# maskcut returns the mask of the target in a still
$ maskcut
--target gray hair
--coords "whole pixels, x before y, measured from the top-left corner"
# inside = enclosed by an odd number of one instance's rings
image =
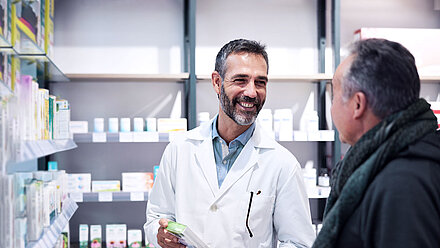
[[[420,80],[413,55],[404,47],[401,44],[383,39],[366,39],[354,43],[351,52],[354,58],[350,67],[343,79],[343,97],[345,100],[351,97],[356,92],[363,92],[366,96],[368,105],[376,116],[382,119],[391,114],[407,108],[411,104],[415,102],[419,97],[420,87]]]
[[[264,58],[267,66],[267,73],[269,68],[267,52],[265,50],[265,46],[256,41],[243,39],[238,39],[231,41],[222,47],[218,53],[216,57],[215,69],[220,75],[223,81],[226,70],[226,60],[229,55],[235,53],[249,53],[253,54],[260,55]]]

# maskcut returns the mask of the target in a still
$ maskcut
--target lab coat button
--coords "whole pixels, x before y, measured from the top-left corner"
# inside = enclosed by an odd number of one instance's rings
[[[218,208],[217,205],[212,205],[210,208],[211,211],[213,212],[217,211]]]

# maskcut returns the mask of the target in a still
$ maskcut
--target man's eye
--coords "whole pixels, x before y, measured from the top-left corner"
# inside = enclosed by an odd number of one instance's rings
[[[267,82],[265,81],[255,81],[255,83],[263,86],[267,84]]]
[[[242,83],[247,81],[244,79],[235,79],[234,82],[238,83]]]

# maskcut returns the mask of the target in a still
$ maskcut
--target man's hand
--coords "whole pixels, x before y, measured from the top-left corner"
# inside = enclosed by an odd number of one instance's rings
[[[166,230],[167,225],[168,227],[168,222],[169,220],[163,218],[159,220],[159,222],[160,226],[158,230],[157,239],[159,245],[164,248],[184,248],[186,247],[178,242],[178,238]]]

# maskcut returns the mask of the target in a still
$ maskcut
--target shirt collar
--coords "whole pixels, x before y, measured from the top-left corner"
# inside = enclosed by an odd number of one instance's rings
[[[243,146],[248,142],[252,135],[255,129],[256,123],[255,125],[255,121],[248,129],[231,142],[232,143],[236,143],[233,141],[239,141]],[[219,134],[216,126],[217,126],[218,113],[217,115],[212,123],[212,139],[214,139],[218,137],[220,139],[222,139]]]

